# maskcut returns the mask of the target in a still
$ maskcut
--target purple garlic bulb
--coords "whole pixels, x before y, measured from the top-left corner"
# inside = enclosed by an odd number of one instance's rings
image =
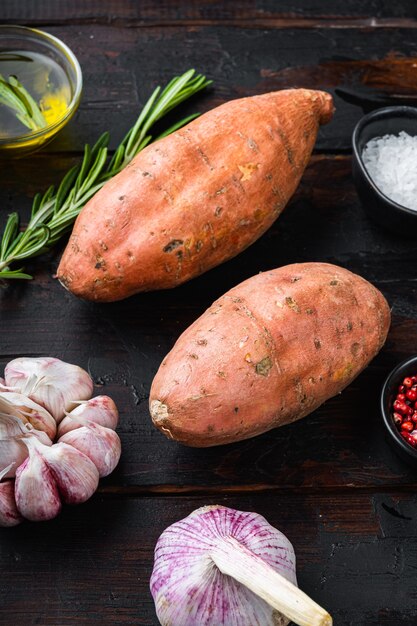
[[[167,528],[160,537],[155,548],[155,560],[150,585],[158,618],[162,626],[286,626],[291,620],[300,626],[332,626],[332,617],[299,589],[296,581],[294,549],[288,539],[257,513],[239,511],[216,505],[203,507],[192,512],[189,516]]]

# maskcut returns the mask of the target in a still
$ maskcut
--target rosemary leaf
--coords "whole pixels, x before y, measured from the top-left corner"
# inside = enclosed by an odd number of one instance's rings
[[[70,191],[77,177],[78,171],[78,166],[74,166],[74,167],[70,169],[64,177],[60,184],[56,194],[55,202],[54,207],[54,213],[56,214],[62,206]]]
[[[150,134],[155,124],[180,104],[211,84],[204,75],[195,75],[195,70],[191,69],[182,75],[173,78],[163,89],[157,87],[143,108],[135,123],[125,136],[110,159],[108,155],[109,133],[103,133],[92,147],[86,145],[81,163],[71,168],[64,177],[56,190],[52,185],[43,195],[38,193],[34,196],[30,220],[25,229],[19,233],[19,217],[17,212],[10,214],[5,226],[0,245],[0,279],[29,279],[33,277],[24,272],[24,267],[17,270],[10,269],[10,265],[19,260],[34,257],[49,251],[62,236],[68,232],[80,211],[88,201],[107,181],[118,173],[148,144],[168,135],[186,124],[200,114],[194,114],[180,120],[155,137]],[[0,103],[9,95],[12,99],[19,92],[21,97],[18,104],[13,100],[19,109],[19,115],[28,114],[33,105],[30,95],[21,91],[21,85],[14,82],[10,85],[0,76]]]
[[[33,278],[32,276],[23,272],[23,268],[19,270],[7,270],[5,269],[0,272],[0,279],[17,279],[32,280]]]

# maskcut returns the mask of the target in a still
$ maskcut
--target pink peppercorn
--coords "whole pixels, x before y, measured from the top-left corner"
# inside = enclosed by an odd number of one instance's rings
[[[405,377],[398,387],[392,406],[393,411],[392,415],[394,423],[403,439],[411,446],[417,449],[417,375],[415,376],[409,376]]]

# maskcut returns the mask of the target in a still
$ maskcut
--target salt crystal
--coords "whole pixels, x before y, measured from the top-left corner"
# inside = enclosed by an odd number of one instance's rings
[[[398,136],[389,134],[369,140],[362,153],[362,159],[366,169],[377,187],[387,196],[398,204],[413,210],[417,211],[417,136],[411,136],[402,130]]]

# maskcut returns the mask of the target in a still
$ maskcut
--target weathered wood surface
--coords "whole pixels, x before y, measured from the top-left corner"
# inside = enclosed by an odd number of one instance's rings
[[[230,3],[219,0],[193,0],[186,2],[179,0],[142,0],[138,2],[131,0],[121,2],[117,0],[73,0],[69,3],[65,0],[2,0],[0,14],[4,22],[33,24],[74,23],[92,22],[109,24],[115,22],[138,27],[148,24],[164,24],[180,23],[185,26],[191,23],[226,23],[230,26],[239,27],[243,24],[252,27],[284,28],[293,24],[297,27],[304,25],[327,27],[341,27],[352,22],[357,27],[383,27],[413,24],[417,14],[417,10],[413,0],[403,0],[399,2],[391,2],[376,0],[341,0],[313,1],[297,0],[289,1],[264,0],[257,2],[253,0],[234,0]]]
[[[97,390],[113,396],[121,410],[122,461],[114,474],[102,482],[98,494],[86,505],[67,509],[53,522],[0,531],[0,624],[55,626],[101,624],[156,626],[157,622],[148,588],[154,542],[165,527],[203,504],[219,502],[237,508],[257,511],[288,535],[296,548],[300,585],[334,614],[336,626],[411,626],[416,623],[415,569],[417,565],[415,531],[417,474],[399,461],[384,439],[378,405],[381,383],[394,364],[417,351],[416,241],[385,232],[369,221],[359,204],[351,178],[350,135],[362,109],[336,97],[337,112],[333,123],[322,129],[313,159],[293,200],[273,227],[255,244],[237,258],[174,291],[140,295],[120,303],[99,306],[79,301],[63,290],[54,278],[60,250],[29,265],[36,278],[31,284],[14,284],[0,291],[0,367],[19,355],[53,355],[89,368]],[[10,210],[18,209],[26,216],[34,193],[57,181],[79,157],[83,145],[110,129],[114,148],[155,86],[192,66],[214,79],[214,88],[184,108],[184,115],[195,110],[203,111],[232,98],[295,85],[327,89],[334,94],[337,87],[370,88],[410,103],[417,97],[417,10],[414,2],[302,1],[164,2],[4,0],[0,3],[0,23],[35,24],[62,38],[75,51],[83,67],[85,86],[81,108],[64,133],[36,158],[0,163],[0,224]],[[344,392],[301,421],[239,444],[204,450],[189,449],[169,441],[151,425],[147,405],[150,382],[163,357],[179,335],[222,292],[259,271],[293,262],[313,260],[330,261],[358,272],[381,289],[392,306],[393,323],[386,347],[365,372]]]
[[[178,25],[131,27],[120,25],[72,23],[64,26],[52,25],[47,30],[64,40],[75,52],[83,69],[84,92],[79,111],[64,132],[47,148],[48,152],[80,151],[86,141],[92,143],[106,130],[110,131],[114,148],[133,124],[141,107],[157,84],[164,84],[176,73],[184,72],[192,66],[214,80],[214,89],[184,107],[184,113],[207,110],[229,99],[285,88],[304,87],[329,90],[335,97],[336,113],[332,123],[321,129],[316,149],[328,152],[350,151],[352,130],[362,114],[361,107],[347,102],[335,93],[336,87],[365,88],[375,90],[401,104],[417,103],[417,40],[414,27],[358,29],[348,25],[340,29],[298,28],[232,28],[223,24],[187,26]],[[2,7],[0,3],[0,24]]]
[[[148,585],[153,563],[153,549],[161,529],[189,514],[195,508],[210,503],[218,503],[244,510],[256,510],[287,535],[296,549],[299,586],[333,613],[335,626],[394,626],[415,624],[417,601],[414,593],[415,567],[415,520],[417,501],[415,494],[401,494],[384,491],[380,493],[314,494],[304,495],[284,494],[190,497],[123,498],[97,495],[83,506],[65,509],[59,518],[52,522],[0,531],[2,582],[0,586],[0,624],[56,626],[89,626],[97,624],[128,626],[157,624]]]

